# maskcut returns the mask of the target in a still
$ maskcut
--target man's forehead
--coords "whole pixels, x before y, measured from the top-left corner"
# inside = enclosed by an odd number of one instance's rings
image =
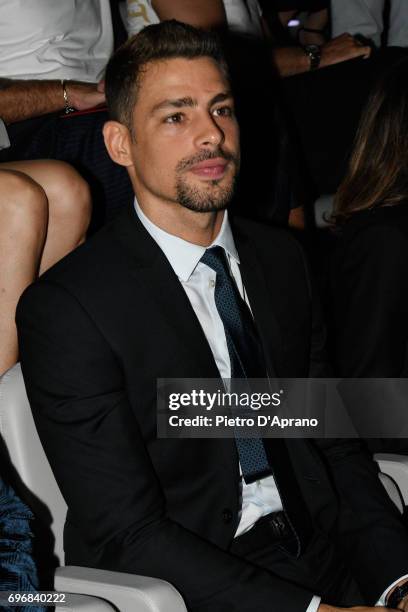
[[[197,96],[210,99],[218,94],[229,90],[229,84],[221,69],[215,61],[210,58],[205,57],[191,59],[177,58],[155,61],[148,64],[143,72],[143,77],[140,89],[141,97],[147,96],[150,104],[155,105],[166,99],[179,99],[191,97],[196,98]]]

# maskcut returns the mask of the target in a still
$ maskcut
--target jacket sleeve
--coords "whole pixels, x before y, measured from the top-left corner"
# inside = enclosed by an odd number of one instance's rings
[[[338,498],[339,508],[338,531],[338,545],[343,554],[345,562],[350,568],[367,602],[374,605],[381,595],[395,580],[408,573],[408,535],[398,510],[388,496],[380,480],[378,467],[359,440],[327,440],[316,441],[324,456]]]
[[[192,612],[254,612],[305,612],[312,598],[312,593],[285,582],[272,574],[222,550],[167,517],[164,495],[127,397],[120,359],[78,300],[58,284],[42,280],[25,291],[17,309],[17,320],[23,372],[29,398],[40,437],[60,488],[69,508],[71,520],[78,528],[86,544],[100,551],[100,564],[102,568],[157,577],[172,583],[181,593]]]

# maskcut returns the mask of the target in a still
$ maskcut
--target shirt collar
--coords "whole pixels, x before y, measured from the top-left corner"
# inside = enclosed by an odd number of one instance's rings
[[[164,253],[180,280],[187,282],[198,264],[206,249],[205,247],[191,243],[181,238],[166,232],[155,224],[146,216],[135,198],[135,210],[142,224]],[[239,257],[235,245],[230,224],[228,218],[228,214],[225,210],[222,224],[218,235],[210,246],[219,246],[223,248],[229,257],[233,259],[239,264]]]

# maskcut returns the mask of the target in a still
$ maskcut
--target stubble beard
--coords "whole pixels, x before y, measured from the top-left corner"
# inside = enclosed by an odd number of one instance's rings
[[[183,160],[177,165],[176,194],[177,200],[180,205],[190,210],[203,213],[220,211],[225,209],[232,199],[235,191],[239,167],[239,155],[234,155],[220,150],[218,151],[201,153],[191,158]],[[196,164],[213,158],[221,157],[232,163],[233,169],[233,174],[228,184],[222,185],[223,179],[218,179],[206,182],[201,190],[198,186],[191,186],[185,178],[186,171]]]

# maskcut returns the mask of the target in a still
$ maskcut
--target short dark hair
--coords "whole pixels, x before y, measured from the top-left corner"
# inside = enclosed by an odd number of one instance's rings
[[[204,57],[212,58],[220,67],[228,79],[228,69],[220,41],[217,35],[174,20],[170,20],[146,27],[121,46],[114,54],[107,65],[105,79],[105,90],[107,103],[111,118],[124,124],[131,129],[132,112],[136,102],[141,75],[145,66],[150,62],[174,58],[181,58],[192,59]]]

